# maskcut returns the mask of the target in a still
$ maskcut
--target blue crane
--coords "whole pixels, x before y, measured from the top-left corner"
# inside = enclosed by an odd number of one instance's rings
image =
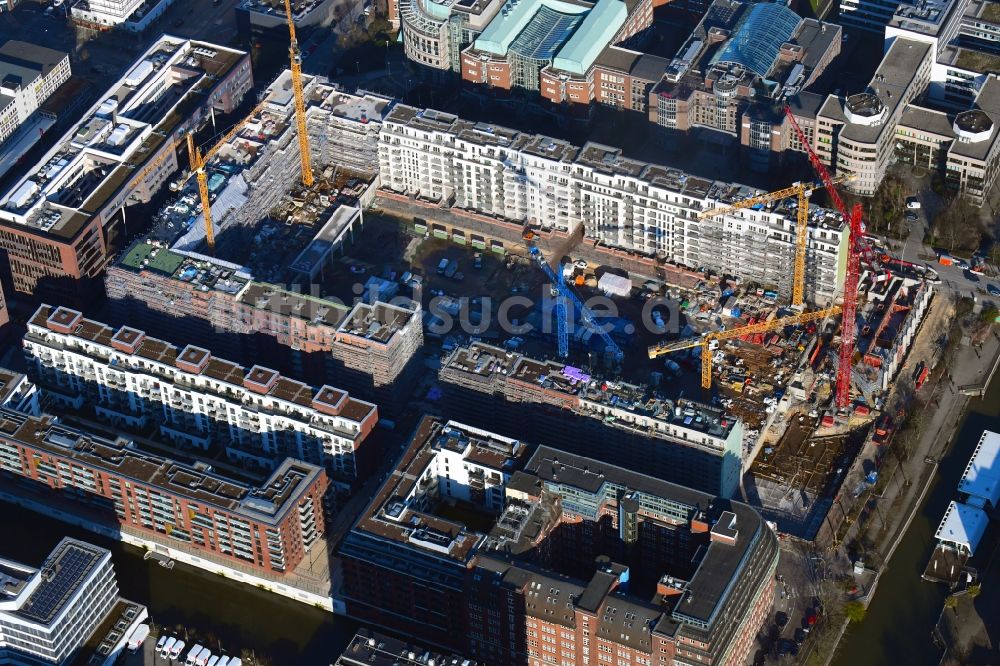
[[[557,335],[559,356],[564,357],[568,355],[568,325],[567,318],[568,312],[567,301],[573,303],[580,312],[581,319],[585,325],[600,335],[605,345],[605,349],[611,353],[615,363],[620,363],[624,355],[622,350],[614,341],[609,334],[597,321],[591,310],[585,305],[571,288],[565,284],[562,269],[558,273],[550,267],[537,247],[531,246],[529,252],[554,286],[556,291],[555,314],[557,322]]]

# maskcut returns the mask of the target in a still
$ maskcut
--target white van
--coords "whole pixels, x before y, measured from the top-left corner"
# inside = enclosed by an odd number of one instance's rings
[[[212,655],[211,651],[207,648],[202,648],[201,652],[197,657],[195,661],[195,666],[207,666],[208,663]]]
[[[161,657],[166,658],[170,651],[178,640],[174,637],[168,637],[163,645],[160,650]]]
[[[185,666],[194,666],[196,660],[200,655],[203,648],[200,644],[195,644],[188,653],[185,662]]]

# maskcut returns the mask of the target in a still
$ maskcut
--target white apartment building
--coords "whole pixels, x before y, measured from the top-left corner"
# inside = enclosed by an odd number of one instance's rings
[[[60,85],[70,78],[71,72],[69,57],[67,53],[21,41],[8,40],[0,48],[0,144],[16,131]]]
[[[155,423],[163,435],[178,443],[202,449],[223,445],[228,457],[271,469],[287,456],[325,466],[334,477],[351,483],[357,478],[366,458],[363,442],[378,421],[378,410],[374,404],[352,398],[347,392],[331,386],[316,389],[259,365],[249,369],[213,356],[209,350],[189,345],[182,350],[130,327],[113,328],[84,318],[79,311],[42,305],[29,322],[23,345],[30,372],[48,397],[78,411],[89,405],[97,416],[118,426],[141,429]]]
[[[585,236],[615,247],[663,258],[692,268],[702,267],[776,286],[789,294],[794,257],[795,215],[788,207],[739,211],[723,217],[697,220],[698,211],[748,197],[756,192],[744,186],[703,180],[673,169],[628,159],[617,149],[590,143],[581,148],[563,141],[483,123],[473,123],[445,113],[397,104],[384,119],[380,140],[379,160],[381,184],[384,188],[434,201],[448,201],[455,207],[568,233],[582,225]],[[807,271],[808,298],[820,304],[834,298],[846,261],[846,235],[839,215],[817,209],[812,212],[808,238]]]
[[[64,538],[38,569],[0,558],[0,664],[65,664],[91,636],[120,600],[109,551],[75,539]]]
[[[70,13],[74,22],[89,27],[101,29],[109,29],[117,25],[124,23],[141,7],[145,4],[146,0],[78,0],[72,7]]]

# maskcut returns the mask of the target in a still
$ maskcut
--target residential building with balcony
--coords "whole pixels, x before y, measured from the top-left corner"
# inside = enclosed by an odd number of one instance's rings
[[[259,365],[247,368],[213,356],[209,350],[191,345],[181,349],[126,326],[115,329],[83,317],[79,311],[42,305],[30,320],[23,344],[31,374],[50,399],[75,410],[91,410],[98,419],[139,432],[155,426],[163,437],[194,450],[222,449],[229,459],[270,471],[287,456],[324,466],[336,480],[352,485],[368,471],[375,462],[364,443],[379,419],[376,405],[356,399],[343,390],[328,385],[317,389]]]
[[[35,482],[72,499],[68,511],[78,510],[83,518],[93,520],[96,515],[144,537],[151,544],[163,542],[184,551],[210,554],[218,561],[277,576],[293,571],[324,533],[323,497],[329,484],[324,468],[287,458],[257,485],[232,478],[202,462],[186,463],[141,447],[126,435],[108,437],[101,430],[66,425],[52,415],[33,416],[4,408],[0,437],[0,471]]]
[[[776,286],[781,293],[790,293],[795,241],[796,213],[783,203],[758,210],[740,210],[719,218],[698,220],[698,211],[751,196],[756,190],[736,184],[709,181],[677,170],[628,158],[620,150],[590,142],[582,147],[540,135],[530,135],[492,124],[471,122],[439,111],[396,105],[385,118],[380,139],[380,178],[382,188],[436,202],[449,202],[453,207],[555,231],[572,232],[582,225],[585,237],[613,247],[657,257],[691,268],[705,268]],[[819,304],[831,300],[838,289],[846,260],[846,235],[839,214],[814,207],[807,237],[807,298]]]
[[[68,54],[24,41],[8,40],[0,48],[0,144],[7,140],[72,74]]]
[[[776,535],[751,507],[546,446],[533,447],[459,424],[424,418],[400,462],[342,543],[345,595],[349,614],[405,632],[417,632],[438,644],[487,663],[542,665],[562,662],[597,666],[603,663],[653,664],[742,663],[750,653],[757,630],[766,622],[773,598],[773,577],[779,554]],[[475,482],[469,471],[484,466],[492,494],[471,494]],[[446,449],[454,454],[443,464]]]

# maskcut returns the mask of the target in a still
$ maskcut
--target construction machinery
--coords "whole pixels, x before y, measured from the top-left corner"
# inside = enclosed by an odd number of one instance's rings
[[[796,183],[787,188],[745,199],[735,203],[717,207],[700,212],[697,218],[704,219],[725,215],[741,209],[750,208],[780,201],[793,196],[798,198],[795,256],[791,305],[800,307],[804,301],[809,212],[809,199],[813,191],[828,186],[825,184],[807,183]],[[846,182],[850,177],[833,178],[834,183]]]
[[[568,356],[568,325],[569,303],[573,304],[580,312],[581,321],[589,328],[598,334],[604,342],[606,352],[610,353],[615,364],[620,363],[624,356],[623,352],[603,326],[598,323],[592,311],[586,306],[569,286],[564,283],[562,267],[557,272],[550,267],[537,247],[531,246],[529,250],[531,256],[547,276],[556,293],[555,312],[559,352],[560,356],[564,357]]]
[[[314,180],[311,165],[310,150],[308,142],[308,137],[301,67],[301,55],[298,44],[290,0],[284,0],[284,4],[290,37],[289,55],[291,64],[291,76],[293,85],[298,141],[300,150],[301,172],[302,184],[306,187],[312,187]]]
[[[704,389],[710,389],[712,381],[712,353],[720,341],[771,331],[791,326],[795,326],[837,315],[842,309],[837,306],[826,309],[792,315],[728,330],[710,332],[698,338],[677,341],[672,343],[662,343],[648,347],[648,355],[651,360],[663,355],[692,348],[701,347],[702,362],[701,384]]]
[[[194,133],[189,131],[186,136],[189,160],[191,172],[196,176],[197,184],[205,222],[206,242],[210,252],[214,252],[215,246],[214,228],[211,213],[211,205],[205,166],[231,138],[237,134],[249,120],[253,118],[270,98],[266,98],[261,101],[241,120],[231,128],[207,151],[203,155],[194,142]],[[179,184],[180,189],[190,177],[190,173],[187,178],[183,179]]]
[[[826,187],[836,208],[843,216],[849,227],[848,258],[843,294],[843,313],[841,331],[841,340],[836,387],[836,406],[842,410],[850,405],[850,388],[857,330],[856,314],[861,261],[863,257],[870,265],[875,266],[874,252],[864,238],[861,202],[857,203],[849,210],[837,192],[834,179],[811,146],[807,136],[799,125],[790,107],[786,106],[785,112],[794,130],[805,149],[810,162]]]

